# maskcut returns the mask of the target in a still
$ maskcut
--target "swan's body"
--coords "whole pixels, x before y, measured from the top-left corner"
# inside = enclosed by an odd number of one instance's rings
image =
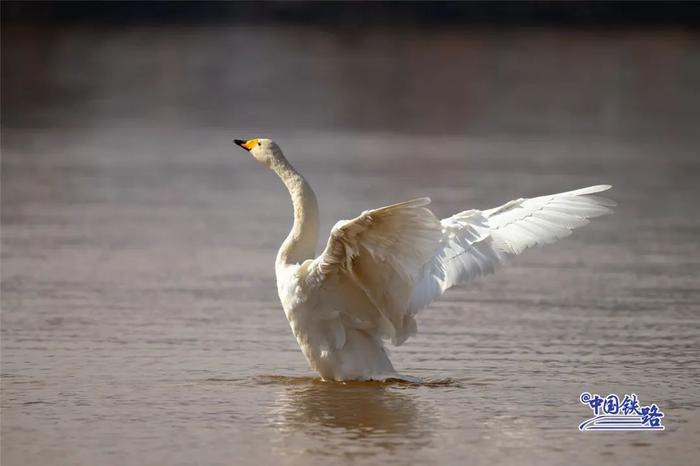
[[[384,349],[385,338],[398,346],[416,331],[415,314],[451,287],[492,271],[508,258],[536,245],[548,243],[569,235],[573,229],[589,223],[586,219],[610,213],[613,201],[591,195],[611,188],[605,184],[553,195],[512,201],[498,208],[482,211],[471,209],[439,221],[427,207],[431,200],[423,198],[364,212],[354,219],[339,222],[334,226],[324,252],[314,257],[319,227],[318,204],[313,190],[300,174],[294,170],[275,143],[266,139],[253,139],[248,141],[235,141],[278,175],[289,191],[294,209],[294,224],[276,257],[276,274],[279,297],[293,332],[309,364],[327,380],[384,380],[388,378],[411,379],[396,373]]]

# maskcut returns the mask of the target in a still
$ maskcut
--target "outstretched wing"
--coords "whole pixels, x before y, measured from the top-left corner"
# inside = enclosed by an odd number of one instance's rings
[[[416,330],[414,315],[452,286],[466,282],[475,277],[493,272],[497,266],[532,246],[549,243],[569,235],[573,229],[589,223],[587,219],[609,213],[612,201],[591,195],[611,188],[606,185],[535,198],[514,200],[500,207],[484,211],[469,210],[440,221],[425,207],[431,200],[423,198],[364,212],[353,220],[338,222],[332,231],[326,247],[322,254],[308,266],[307,282],[323,285],[328,304],[341,315],[344,324],[362,328],[377,336],[389,337],[394,344],[400,344]]]
[[[451,287],[494,271],[496,267],[505,263],[508,258],[522,253],[527,248],[550,243],[570,235],[573,229],[586,225],[590,218],[612,213],[610,207],[616,205],[612,200],[592,195],[609,189],[610,185],[599,185],[572,191],[528,199],[516,199],[496,208],[484,211],[472,210],[462,212],[441,221],[443,235],[440,245],[432,259],[424,265],[414,288],[408,313],[413,314],[430,303]]]

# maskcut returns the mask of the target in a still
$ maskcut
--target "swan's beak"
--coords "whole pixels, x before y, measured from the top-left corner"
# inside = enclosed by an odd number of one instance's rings
[[[234,139],[234,143],[245,149],[249,151],[257,144],[257,139],[245,140],[238,139]]]

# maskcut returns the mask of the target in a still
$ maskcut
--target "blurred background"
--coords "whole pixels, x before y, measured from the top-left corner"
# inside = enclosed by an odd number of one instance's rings
[[[2,334],[2,465],[63,464],[313,464],[362,461],[374,464],[462,463],[467,456],[476,464],[558,464],[572,460],[585,464],[691,464],[697,459],[700,430],[700,246],[700,9],[694,2],[414,2],[408,3],[254,2],[2,2]],[[230,141],[257,136],[274,138],[318,193],[322,215],[322,242],[333,223],[370,208],[428,195],[439,217],[470,208],[491,208],[512,199],[610,182],[618,209],[559,244],[526,254],[496,275],[455,290],[419,316],[419,334],[391,354],[398,370],[436,383],[421,387],[322,384],[307,367],[277,301],[273,268],[275,252],[291,225],[291,207],[281,183]],[[602,437],[579,434],[577,427],[590,413],[578,400],[580,392],[633,393],[665,410],[667,431]]]

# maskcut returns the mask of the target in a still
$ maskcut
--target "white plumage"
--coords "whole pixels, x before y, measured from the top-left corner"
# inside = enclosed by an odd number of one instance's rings
[[[318,257],[314,257],[319,225],[316,197],[308,184],[291,166],[275,143],[266,138],[235,142],[248,150],[254,157],[277,173],[289,190],[294,208],[294,226],[277,255],[276,270],[279,296],[293,332],[311,367],[318,371],[325,380],[383,380],[389,378],[412,379],[395,371],[384,349],[383,339],[399,345],[416,332],[415,314],[451,287],[492,272],[509,258],[531,247],[550,243],[569,235],[572,230],[588,223],[588,219],[610,213],[614,202],[594,195],[611,187],[602,185],[551,195],[511,201],[497,208],[486,210],[466,210],[441,221],[427,208],[430,198],[421,198],[364,212],[354,219],[340,221],[333,228],[325,248]]]

